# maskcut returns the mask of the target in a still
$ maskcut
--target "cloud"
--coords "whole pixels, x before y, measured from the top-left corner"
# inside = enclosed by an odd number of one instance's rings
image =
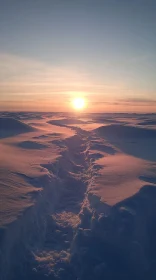
[[[8,54],[0,54],[0,81],[5,83],[22,84],[27,83],[42,84],[46,83],[47,84],[57,84],[61,82],[68,83],[69,81],[74,83],[78,82],[78,77],[84,81],[84,73],[80,78],[80,74],[73,70],[63,67],[53,67],[49,64],[34,60]]]
[[[123,83],[119,83],[107,82],[105,80],[101,83],[97,82],[95,77],[91,75],[86,71],[82,67],[81,69],[65,66],[53,66],[47,63],[42,62],[38,61],[28,58],[20,57],[15,55],[4,53],[0,53],[0,87],[4,89],[9,93],[13,90],[28,90],[31,86],[32,90],[37,87],[38,91],[40,87],[46,87],[46,90],[59,91],[73,91],[71,90],[84,91],[90,93],[100,92],[99,93],[107,94],[107,92],[111,92],[113,95],[113,91],[117,92],[125,90]]]
[[[68,104],[73,97],[80,95],[85,97],[89,106],[87,110],[100,111],[104,110],[109,111],[119,111],[127,108],[144,108],[149,107],[153,109],[156,104],[156,100],[152,99],[138,98],[122,98],[131,94],[126,91],[126,87],[123,82],[117,81],[107,81],[103,80],[103,82],[97,81],[95,77],[86,72],[82,69],[74,69],[66,66],[53,66],[49,64],[31,59],[17,56],[12,54],[0,53],[0,102],[1,104],[0,109],[7,108],[20,108],[20,101],[25,110],[27,106],[35,109],[45,106],[49,110],[53,110],[53,108],[60,110],[68,110],[69,108]]]
[[[151,99],[153,98],[149,99],[140,97],[141,98],[129,98],[120,100],[120,102],[127,105],[140,106],[151,106],[155,105],[156,107],[156,99]]]

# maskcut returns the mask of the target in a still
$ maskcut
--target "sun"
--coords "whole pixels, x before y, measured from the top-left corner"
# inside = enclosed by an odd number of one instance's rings
[[[84,109],[85,105],[85,99],[83,98],[74,98],[72,102],[73,107],[77,110],[81,110]]]

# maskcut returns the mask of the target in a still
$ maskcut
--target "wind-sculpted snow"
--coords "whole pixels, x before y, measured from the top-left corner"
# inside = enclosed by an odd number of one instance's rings
[[[0,117],[0,138],[3,138],[16,135],[17,134],[30,132],[34,130],[32,127],[20,121],[13,118],[10,118]]]
[[[50,120],[49,123],[55,125],[63,126],[66,125],[79,124],[83,124],[84,122],[82,120],[78,119],[71,118],[65,119],[67,118],[61,118],[63,119],[54,120]]]
[[[111,208],[108,214],[103,213],[97,214],[97,212],[88,215],[89,222],[88,223],[90,226],[84,228],[80,228],[75,235],[74,244],[72,249],[71,262],[79,278],[82,279],[128,279],[154,279],[155,275],[154,268],[154,262],[156,255],[155,247],[156,243],[155,234],[156,230],[154,221],[156,217],[156,208],[155,204],[156,194],[156,190],[155,186],[146,186],[140,190],[137,194],[123,201]]]
[[[7,280],[42,280],[46,279],[61,280],[104,280],[132,280],[153,280],[156,276],[155,264],[156,260],[156,228],[155,224],[156,216],[156,163],[154,157],[156,153],[155,140],[155,131],[146,126],[141,128],[135,124],[144,120],[145,116],[120,114],[107,115],[88,115],[77,119],[69,114],[40,113],[12,113],[14,127],[24,125],[24,129],[0,139],[0,241],[0,280]],[[30,129],[27,133],[25,128],[30,126],[32,120],[36,129]],[[97,125],[98,119],[101,124],[95,130],[94,119]],[[1,117],[9,119],[9,114],[4,113]]]
[[[20,147],[26,149],[42,149],[46,148],[46,145],[33,141],[24,141],[22,142],[21,142],[17,145]]]
[[[145,126],[148,125],[156,125],[156,120],[146,120],[137,124]]]
[[[111,125],[107,126],[103,126],[95,130],[100,136],[107,140],[116,147],[118,148],[125,153],[143,159],[152,161],[156,162],[156,151],[155,147],[156,139],[156,131],[154,128],[152,129],[145,126],[145,127],[118,125]]]
[[[119,125],[120,124],[116,125],[110,125],[98,128],[97,131],[102,134],[106,137],[110,137],[123,138],[137,138],[135,139],[142,138],[152,138],[156,139],[156,130],[152,129],[135,127],[123,125]]]

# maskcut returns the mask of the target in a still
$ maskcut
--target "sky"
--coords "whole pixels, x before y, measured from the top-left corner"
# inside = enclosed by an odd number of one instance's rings
[[[150,0],[29,0],[25,1],[17,0],[0,0],[0,111],[72,111],[71,100],[76,97],[84,97],[86,102],[85,112],[156,112],[156,0]]]

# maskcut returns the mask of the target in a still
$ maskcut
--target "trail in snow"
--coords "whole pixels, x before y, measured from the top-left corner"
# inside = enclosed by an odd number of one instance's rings
[[[53,258],[54,267],[58,261],[62,262],[62,252],[63,250],[65,255],[68,255],[70,250],[72,241],[77,228],[80,223],[80,213],[86,200],[87,188],[89,183],[92,178],[92,162],[89,157],[88,150],[89,142],[88,137],[88,133],[85,133],[79,129],[78,133],[57,143],[60,148],[64,145],[64,148],[62,154],[55,163],[43,164],[43,167],[48,170],[48,176],[44,176],[39,179],[38,183],[34,181],[35,185],[39,184],[44,189],[39,193],[35,204],[30,208],[15,222],[8,227],[1,250],[1,275],[2,279],[12,279],[12,277],[17,277],[16,273],[28,275],[30,266],[38,260],[40,260],[39,265],[42,268],[42,261],[44,266],[44,261],[49,259],[47,257],[49,253]],[[25,260],[27,264],[25,272],[22,271]],[[16,257],[14,261],[14,253]],[[31,257],[29,260],[29,254]]]

